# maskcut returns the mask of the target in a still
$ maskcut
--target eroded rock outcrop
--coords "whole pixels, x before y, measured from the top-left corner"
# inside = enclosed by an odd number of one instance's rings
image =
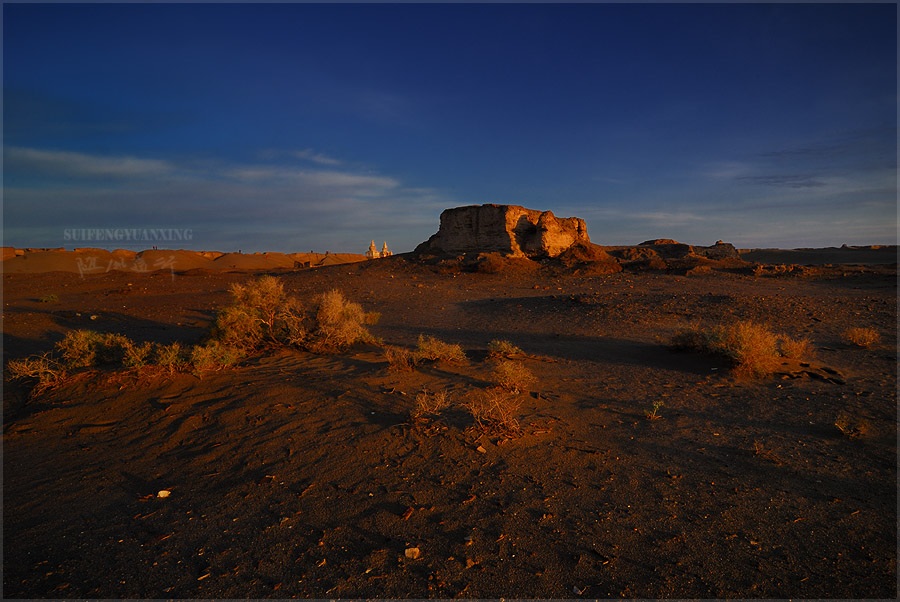
[[[576,217],[558,218],[549,211],[538,211],[515,205],[486,204],[451,208],[442,212],[438,232],[416,248],[416,254],[442,254],[495,252],[510,257],[526,257],[534,259],[556,257],[577,243],[590,243],[584,220]]]

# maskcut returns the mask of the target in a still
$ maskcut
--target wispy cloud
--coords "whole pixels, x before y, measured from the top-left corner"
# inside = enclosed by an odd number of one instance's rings
[[[173,172],[175,168],[173,164],[164,160],[140,158],[131,156],[103,156],[74,152],[16,147],[9,147],[4,150],[5,171],[34,173],[81,178],[91,178],[104,177],[127,178],[157,176]]]
[[[304,149],[290,153],[295,157],[302,160],[309,161],[318,165],[331,166],[337,166],[342,164],[342,161],[322,153],[317,152],[312,149]]]
[[[367,169],[354,169],[338,165],[304,166],[283,164],[283,155],[267,162],[241,163],[213,160],[175,162],[130,156],[122,157],[40,149],[18,148],[6,150],[5,230],[13,245],[59,246],[60,241],[15,240],[17,234],[49,228],[51,233],[66,227],[114,224],[189,226],[197,232],[196,245],[212,249],[228,241],[245,241],[239,246],[248,250],[255,241],[260,250],[297,250],[301,249],[364,250],[360,236],[385,239],[400,251],[410,250],[436,230],[440,211],[453,203],[434,189],[405,185],[399,179]]]
[[[752,184],[756,184],[772,186],[783,186],[791,188],[814,188],[826,186],[825,182],[822,181],[809,174],[791,174],[787,175],[775,174],[769,175],[741,176],[736,177],[737,181],[747,182]]]

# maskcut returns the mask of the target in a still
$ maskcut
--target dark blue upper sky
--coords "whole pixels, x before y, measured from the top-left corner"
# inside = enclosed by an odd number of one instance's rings
[[[705,245],[724,238],[740,246],[814,246],[895,242],[896,238],[897,11],[895,4],[445,5],[310,5],[306,4],[94,5],[3,4],[4,196],[5,245],[61,247],[66,228],[192,227],[194,249],[362,251],[373,237],[405,252],[436,231],[442,208],[487,202],[513,203],[586,218],[591,239],[601,244],[631,244],[659,236]]]

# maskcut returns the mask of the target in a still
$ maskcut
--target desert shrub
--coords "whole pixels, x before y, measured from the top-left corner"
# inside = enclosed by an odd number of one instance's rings
[[[247,283],[236,283],[231,286],[232,303],[218,313],[213,336],[226,345],[234,348],[250,350],[259,348],[265,343],[278,343],[280,331],[279,318],[288,299],[281,281],[271,276],[263,276]]]
[[[859,347],[867,348],[880,342],[880,334],[873,328],[853,327],[844,331],[843,336],[846,342],[848,342]]]
[[[181,367],[187,363],[186,351],[178,341],[167,345],[158,345],[155,350],[155,365],[165,368],[171,373],[178,371]]]
[[[37,394],[62,382],[67,376],[66,367],[61,363],[52,357],[48,352],[38,356],[32,356],[27,358],[10,360],[6,366],[12,379],[32,379],[36,381],[31,394]]]
[[[705,352],[723,356],[729,359],[733,365],[733,373],[739,377],[762,377],[772,374],[781,363],[781,354],[779,350],[779,337],[764,326],[748,321],[740,321],[726,326],[719,325],[705,329],[698,326],[692,326],[676,333],[672,339],[672,345],[675,349]]]
[[[389,369],[393,371],[411,371],[415,369],[416,361],[416,354],[412,351],[403,347],[389,345],[384,348],[384,355],[389,364]]]
[[[467,358],[461,346],[457,344],[449,344],[429,335],[419,335],[416,353],[419,358],[431,361],[442,361],[453,364],[461,364],[466,362]]]
[[[780,364],[780,356],[778,350],[778,337],[762,325],[747,321],[741,321],[726,327],[714,330],[713,343],[723,354],[731,359],[734,364],[734,371],[737,376],[748,377],[764,377],[774,372]]]
[[[506,359],[502,359],[495,362],[492,372],[492,376],[495,382],[501,387],[514,393],[521,391],[528,390],[537,380],[533,373],[525,366],[522,363]]]
[[[97,349],[101,340],[101,335],[94,331],[80,329],[67,332],[63,339],[56,344],[55,348],[59,351],[66,366],[71,369],[90,367],[94,366],[97,361]]]
[[[430,394],[426,389],[416,395],[414,408],[412,414],[413,418],[419,419],[429,415],[436,415],[451,405],[451,398],[448,392],[443,389]]]
[[[521,428],[518,418],[521,402],[513,393],[501,387],[493,387],[485,389],[479,389],[472,392],[463,405],[470,413],[478,426],[483,430],[510,437],[521,435]]]
[[[42,303],[55,303],[59,302],[59,298],[57,294],[52,293],[43,296],[38,300]]]
[[[701,352],[712,352],[709,333],[705,332],[697,323],[684,327],[677,331],[671,338],[670,344],[675,350]]]
[[[834,425],[844,435],[850,438],[856,438],[861,437],[868,433],[869,425],[865,420],[855,419],[845,412],[841,412],[835,420]]]
[[[318,296],[309,306],[284,291],[283,284],[273,276],[265,276],[245,284],[234,284],[230,290],[234,301],[219,312],[211,337],[228,347],[249,352],[268,345],[288,345],[319,353],[329,353],[341,351],[358,342],[375,342],[365,326],[377,322],[380,314],[366,313],[360,305],[346,300],[340,291],[333,290]]]
[[[213,330],[213,336],[223,344],[231,347],[252,350],[260,347],[265,336],[262,324],[250,307],[234,305],[226,307],[218,312]]]
[[[780,353],[783,357],[793,359],[801,359],[810,358],[814,355],[812,343],[807,339],[793,339],[787,336],[781,336],[779,339],[779,347]]]
[[[123,366],[137,368],[143,367],[149,363],[155,346],[152,342],[145,342],[139,345],[131,343],[124,347],[124,353],[122,362]]]
[[[194,346],[191,352],[190,360],[196,374],[200,374],[204,372],[218,370],[235,364],[245,357],[244,351],[238,348],[228,346],[216,340],[210,340],[206,344]]]
[[[134,342],[124,335],[116,333],[103,333],[99,335],[96,345],[96,365],[106,364],[116,366],[125,365],[126,357],[130,349],[135,346]]]
[[[360,305],[346,300],[341,292],[337,290],[332,290],[318,297],[315,315],[315,326],[311,334],[311,339],[308,345],[311,351],[322,353],[341,351],[359,342],[374,342],[374,338],[365,327],[375,317],[369,317]]]
[[[510,342],[506,340],[493,339],[488,345],[488,358],[496,358],[525,355],[521,349]]]

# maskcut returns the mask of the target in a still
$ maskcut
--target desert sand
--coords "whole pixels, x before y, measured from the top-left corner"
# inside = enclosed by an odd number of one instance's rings
[[[832,598],[895,598],[897,593],[896,262],[837,261],[832,252],[814,268],[791,270],[731,262],[701,270],[633,264],[614,274],[530,260],[497,260],[487,270],[402,256],[306,269],[282,264],[261,266],[302,299],[336,287],[382,319],[369,329],[386,344],[413,347],[421,333],[462,345],[469,359],[464,365],[426,364],[410,372],[391,371],[379,345],[360,345],[335,356],[283,349],[260,354],[232,368],[202,374],[112,370],[83,371],[57,388],[32,396],[27,381],[4,382],[4,597],[105,598],[490,598],[515,596],[545,598]],[[194,255],[150,271],[119,267],[80,273],[73,257],[58,253],[15,256],[3,262],[3,361],[47,351],[71,328],[123,333],[137,341],[198,343],[208,332],[216,311],[229,302],[228,287],[262,272],[229,256],[228,270],[210,267]],[[485,384],[487,346],[495,338],[520,346],[538,383],[521,394],[521,437],[508,438],[481,430],[458,405],[427,421],[410,417],[417,392],[446,390],[457,403]],[[793,337],[809,337],[815,354],[804,363],[788,362],[769,379],[738,380],[719,357],[672,351],[672,334],[688,323],[725,323],[750,319]],[[881,342],[863,350],[841,336],[850,325],[877,329]],[[840,414],[866,426],[859,436],[847,437],[834,424]],[[788,254],[764,256],[766,265],[795,263]],[[168,252],[144,256],[151,266]],[[646,417],[657,401],[659,420]]]

